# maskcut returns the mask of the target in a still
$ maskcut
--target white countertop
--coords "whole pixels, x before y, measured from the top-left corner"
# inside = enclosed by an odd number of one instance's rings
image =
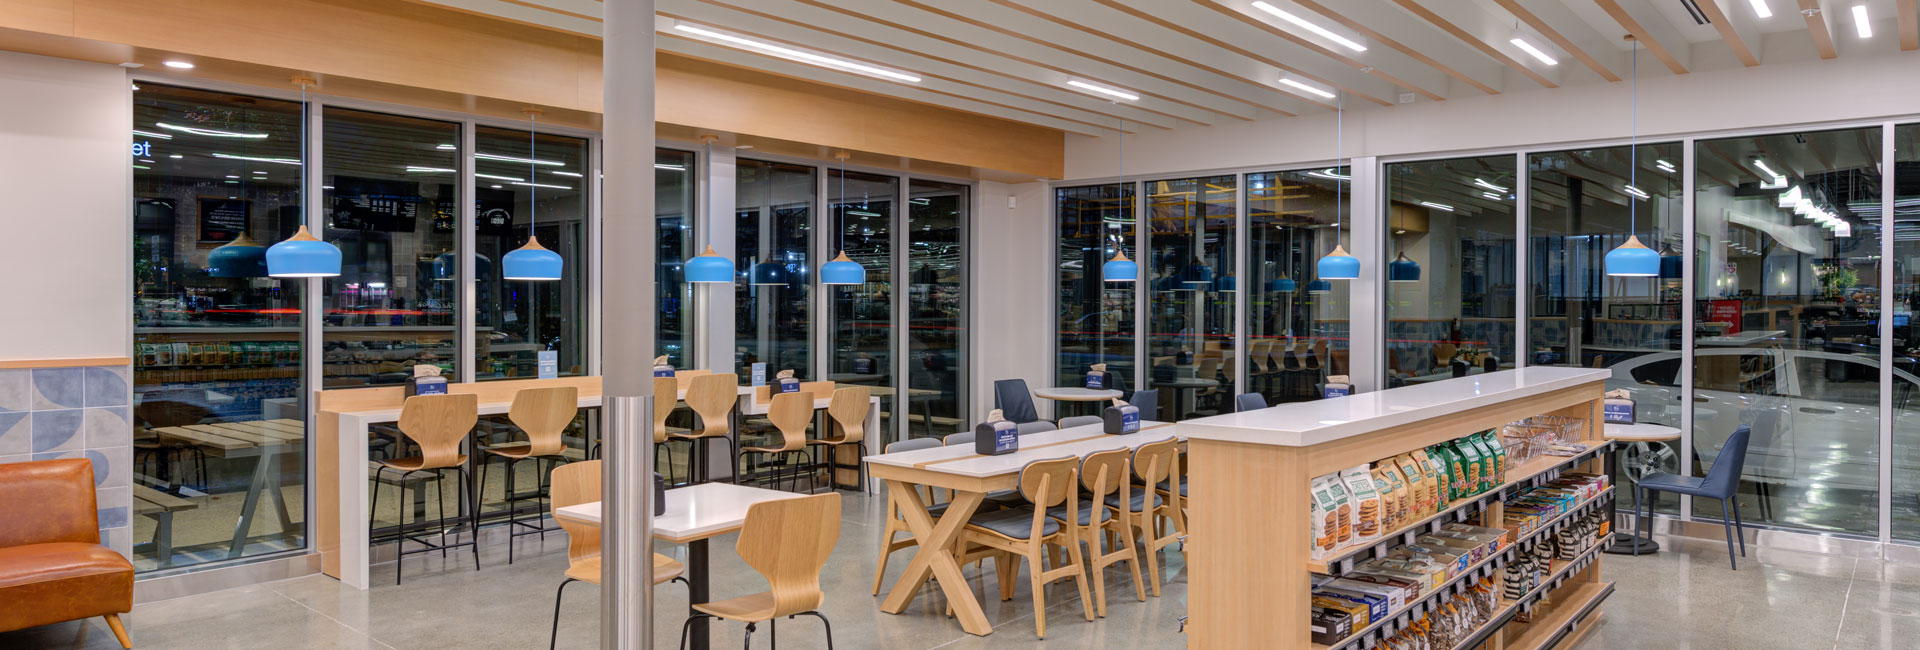
[[[666,490],[666,511],[653,519],[653,532],[656,537],[681,541],[703,538],[736,529],[744,525],[747,510],[755,503],[799,497],[801,494],[723,483],[704,483],[691,486]],[[595,524],[601,523],[602,502],[597,501],[557,509],[560,515],[569,519]]]
[[[1626,441],[1660,441],[1677,440],[1681,438],[1681,430],[1675,427],[1649,423],[1622,424],[1618,423],[1608,423],[1604,425],[1603,436],[1608,439]]]
[[[932,448],[868,456],[863,460],[872,464],[924,469],[930,471],[972,477],[989,477],[1019,472],[1027,463],[1038,460],[1068,457],[1084,457],[1096,452],[1122,448],[1136,448],[1143,444],[1167,439],[1177,435],[1176,426],[1165,426],[1160,422],[1142,422],[1143,431],[1125,435],[1104,434],[1104,425],[1088,425],[1019,436],[1021,448],[1017,451],[997,456],[976,455],[973,444]]]
[[[1593,382],[1601,382],[1612,376],[1611,370],[1561,367],[1528,367],[1336,398],[1283,404],[1268,408],[1183,421],[1177,425],[1180,436],[1192,440],[1211,440],[1298,447],[1311,446],[1495,404]]]

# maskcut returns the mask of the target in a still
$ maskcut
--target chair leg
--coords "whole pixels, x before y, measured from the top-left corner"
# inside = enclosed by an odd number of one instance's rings
[[[557,632],[561,609],[562,599],[565,587],[576,580],[570,577],[563,580],[556,591],[554,613],[552,631],[550,638],[550,650],[557,648]]]
[[[683,624],[680,646],[681,650],[685,650],[687,646],[688,633],[693,622],[698,619],[705,618],[711,618],[711,616],[696,612],[690,614]]]
[[[1735,537],[1739,541],[1740,555],[1745,558],[1746,554],[1744,543],[1744,534],[1742,516],[1740,511],[1737,492],[1733,504],[1733,521],[1735,529]]]
[[[398,534],[396,540],[396,586],[403,584],[403,571],[405,551],[404,544],[407,538],[408,527],[406,519],[408,508],[405,499],[407,480],[414,471],[410,470],[403,473],[398,483],[403,500],[398,515]]]
[[[1737,557],[1734,556],[1735,548],[1733,537],[1733,527],[1729,525],[1730,519],[1730,513],[1725,512],[1729,505],[1729,499],[1721,499],[1723,507],[1723,529],[1727,540],[1730,563],[1732,570],[1737,570]]]
[[[462,502],[466,503],[470,501],[467,514],[469,523],[471,547],[471,552],[475,562],[476,571],[480,570],[478,535],[480,519],[479,506],[479,497],[471,490],[475,485],[473,478],[464,467],[455,467],[462,477]]]
[[[122,648],[130,650],[132,646],[131,640],[117,612],[103,615]],[[829,631],[829,648],[831,648],[831,637]]]
[[[748,623],[745,629],[745,635],[743,647],[750,650],[751,646],[751,637],[756,628],[755,623]]]
[[[1029,557],[1033,565],[1029,571],[1034,607],[1034,614],[1037,636],[1041,639],[1045,638],[1046,615],[1045,610],[1045,589],[1046,583],[1042,576],[1046,571],[1038,548],[1034,548],[1032,553]]]
[[[507,478],[505,484],[509,521],[507,530],[508,534],[509,565],[513,565],[517,518],[517,463],[521,460],[516,458],[507,460]]]
[[[821,620],[826,634],[827,646],[827,650],[833,650],[833,638],[831,626],[829,620],[824,615],[817,611],[810,611],[801,613],[814,616]]]
[[[1095,620],[1094,604],[1090,594],[1086,573],[1086,565],[1083,559],[1079,540],[1069,538],[1067,554],[1074,570],[1073,579],[1079,592],[1085,619],[1090,622]],[[1104,589],[1101,595],[1104,603]]]
[[[380,477],[386,466],[379,466],[374,469],[370,498],[369,519],[367,528],[370,544],[374,536],[374,532],[376,523],[378,490]]]
[[[439,543],[443,558],[447,558],[446,537],[447,528],[446,521],[446,502],[444,472],[440,470],[435,470],[436,479],[437,505],[439,512]]]
[[[1092,567],[1092,576],[1096,610],[1099,617],[1107,617],[1106,583],[1104,576],[1104,551],[1100,540],[1099,529],[1095,528],[1088,528],[1075,537],[1083,538],[1089,547],[1091,557],[1095,560]],[[1073,543],[1077,545],[1081,542],[1077,540]]]

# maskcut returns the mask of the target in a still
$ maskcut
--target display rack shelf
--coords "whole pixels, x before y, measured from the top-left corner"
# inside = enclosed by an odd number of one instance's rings
[[[1609,534],[1603,537],[1573,560],[1565,562],[1534,589],[1520,598],[1503,599],[1500,607],[1492,617],[1472,634],[1454,646],[1455,650],[1467,650],[1475,647],[1499,633],[1519,614],[1565,584],[1566,580],[1591,566],[1592,561],[1614,544]],[[1557,621],[1562,628],[1568,623],[1576,623],[1613,592],[1613,583],[1588,582],[1577,583],[1570,591],[1543,608],[1540,617],[1532,621],[1518,624],[1528,627],[1514,630],[1522,633],[1507,643],[1507,648],[1520,648],[1514,642],[1526,641],[1526,632],[1543,628],[1547,623]],[[1538,642],[1549,640],[1542,638],[1526,648],[1549,648],[1554,644]]]

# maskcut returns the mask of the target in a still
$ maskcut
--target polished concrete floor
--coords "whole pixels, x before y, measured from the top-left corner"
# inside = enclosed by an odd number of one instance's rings
[[[564,538],[556,533],[543,542],[523,537],[515,564],[507,566],[504,547],[486,548],[477,573],[469,555],[410,557],[405,585],[393,586],[393,565],[375,567],[376,588],[362,592],[344,590],[330,578],[314,576],[143,605],[128,620],[137,649],[302,648],[540,648],[547,644],[555,587],[566,564]],[[1601,627],[1578,647],[1582,650],[1627,649],[1913,648],[1920,635],[1920,567],[1780,550],[1751,550],[1738,571],[1729,571],[1724,543],[1663,538],[1664,552],[1641,558],[1606,556],[1604,574],[1619,590],[1605,605]],[[822,577],[836,648],[1176,648],[1185,645],[1175,620],[1185,611],[1186,577],[1178,551],[1165,551],[1161,597],[1137,601],[1124,567],[1109,569],[1109,618],[1087,623],[1071,582],[1049,586],[1047,641],[1035,639],[1028,584],[1022,576],[1014,601],[985,603],[996,632],[988,637],[970,637],[943,615],[943,601],[937,594],[919,599],[905,615],[881,614],[870,592],[884,500],[847,494],[840,541]],[[97,619],[0,634],[0,649],[118,648],[103,622]],[[599,587],[570,585],[561,616],[561,648],[596,648]],[[714,595],[724,597],[764,590],[765,584],[732,554],[730,537],[713,541]],[[686,603],[683,587],[671,583],[657,590],[657,648],[674,648]],[[788,648],[824,648],[824,637],[817,620],[795,619],[779,626],[778,634]],[[718,622],[712,647],[741,647],[742,627]],[[997,593],[990,569],[969,573],[975,594]],[[900,552],[888,571],[888,583],[903,569],[910,552]]]

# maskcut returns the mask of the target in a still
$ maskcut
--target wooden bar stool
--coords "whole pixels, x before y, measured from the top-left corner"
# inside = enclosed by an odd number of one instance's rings
[[[1029,462],[1021,471],[1018,489],[1030,504],[982,514],[976,513],[962,531],[959,544],[980,546],[1000,552],[996,562],[1003,601],[1011,598],[1020,557],[1031,563],[1030,575],[1037,635],[1045,639],[1045,586],[1052,581],[1070,578],[1076,582],[1086,619],[1091,622],[1095,617],[1092,600],[1086,582],[1080,546],[1069,530],[1046,514],[1048,510],[1064,504],[1064,512],[1079,511],[1079,492],[1076,476],[1077,459],[1070,457]],[[1047,559],[1058,554],[1043,552],[1049,545],[1067,548],[1070,563],[1046,569]]]
[[[576,581],[600,585],[602,571],[600,527],[571,522],[558,516],[557,511],[561,508],[602,500],[602,465],[600,460],[589,460],[555,467],[550,474],[550,513],[568,535],[568,567],[556,592],[554,621],[550,642],[550,650],[556,647],[561,601],[566,585]],[[684,564],[656,552],[653,556],[653,585],[671,581],[687,582],[683,575],[685,568]],[[672,378],[660,378],[670,382]]]
[[[536,501],[549,495],[545,482],[547,473],[541,463],[546,460],[558,466],[572,461],[564,455],[566,448],[563,434],[578,413],[578,388],[569,386],[523,389],[516,392],[509,413],[509,420],[527,436],[527,440],[483,447],[487,460],[481,468],[481,495],[485,494],[486,469],[495,457],[503,459],[506,471],[503,497],[508,506],[509,552],[509,565],[514,561],[514,539],[520,536],[537,534],[543,539],[549,529],[538,516],[531,522],[519,522],[518,502],[523,498],[517,488],[517,463],[533,459],[537,470],[535,492],[531,497]]]
[[[407,534],[404,505],[400,510],[400,525],[395,541],[399,548],[396,564],[396,584],[401,584],[404,559],[407,555],[424,553],[463,546],[472,546],[476,569],[479,570],[477,498],[473,496],[474,481],[466,469],[467,456],[462,448],[478,421],[478,400],[475,394],[446,394],[442,395],[416,395],[405,400],[398,424],[401,435],[419,446],[421,455],[382,460],[375,470],[369,517],[369,531],[373,530],[381,475],[388,470],[400,472],[399,484],[404,485],[409,477],[418,472],[438,474],[445,469],[457,470],[462,479],[459,489],[463,504],[467,504],[467,520],[473,535],[468,542],[447,543],[445,538],[446,527],[444,481],[439,481],[441,512],[438,543]],[[410,539],[425,547],[408,552],[403,545]]]
[[[669,433],[669,438],[689,441],[693,447],[689,455],[691,465],[689,482],[701,482],[705,474],[704,452],[707,440],[718,438],[726,441],[729,448],[728,458],[735,459],[734,483],[738,483],[737,444],[733,438],[729,415],[737,403],[737,374],[700,374],[688,381],[685,401],[698,417],[699,427],[686,433]]]
[[[777,455],[783,458],[797,453],[805,460],[807,445],[806,430],[812,418],[814,397],[812,393],[802,392],[774,394],[768,413],[768,419],[775,426],[780,444],[741,448],[734,460],[734,466],[738,472],[741,458],[750,454]],[[797,472],[793,483],[797,485]]]
[[[1092,555],[1089,560],[1098,617],[1107,616],[1104,567],[1123,561],[1127,562],[1138,600],[1145,601],[1146,595],[1140,580],[1139,560],[1135,550],[1135,539],[1132,528],[1126,520],[1110,512],[1102,502],[1111,497],[1118,502],[1130,502],[1132,487],[1129,480],[1129,450],[1123,448],[1089,455],[1080,463],[1079,476],[1082,486],[1087,492],[1076,516],[1065,509],[1052,509],[1047,514],[1069,527],[1073,538],[1086,544]]]
[[[830,621],[819,611],[826,597],[820,586],[820,575],[838,539],[841,526],[837,524],[842,514],[841,496],[836,492],[817,495],[756,503],[749,506],[736,546],[737,554],[770,584],[769,591],[707,603],[692,604],[695,611],[683,626],[681,646],[684,650],[691,623],[698,618],[715,618],[746,623],[745,647],[751,648],[751,637],[759,622],[769,622],[772,636],[776,619],[807,615],[819,618],[825,626],[828,650],[833,648]]]
[[[851,386],[834,390],[828,411],[830,430],[839,433],[835,436],[808,440],[807,445],[825,448],[825,465],[829,473],[830,485],[835,489],[839,489],[837,470],[842,467],[839,463],[839,448],[850,445],[856,450],[855,466],[857,481],[856,490],[864,490],[866,483],[865,469],[863,461],[865,425],[870,406],[871,391],[867,386]],[[815,463],[820,464],[821,460],[816,456]]]

